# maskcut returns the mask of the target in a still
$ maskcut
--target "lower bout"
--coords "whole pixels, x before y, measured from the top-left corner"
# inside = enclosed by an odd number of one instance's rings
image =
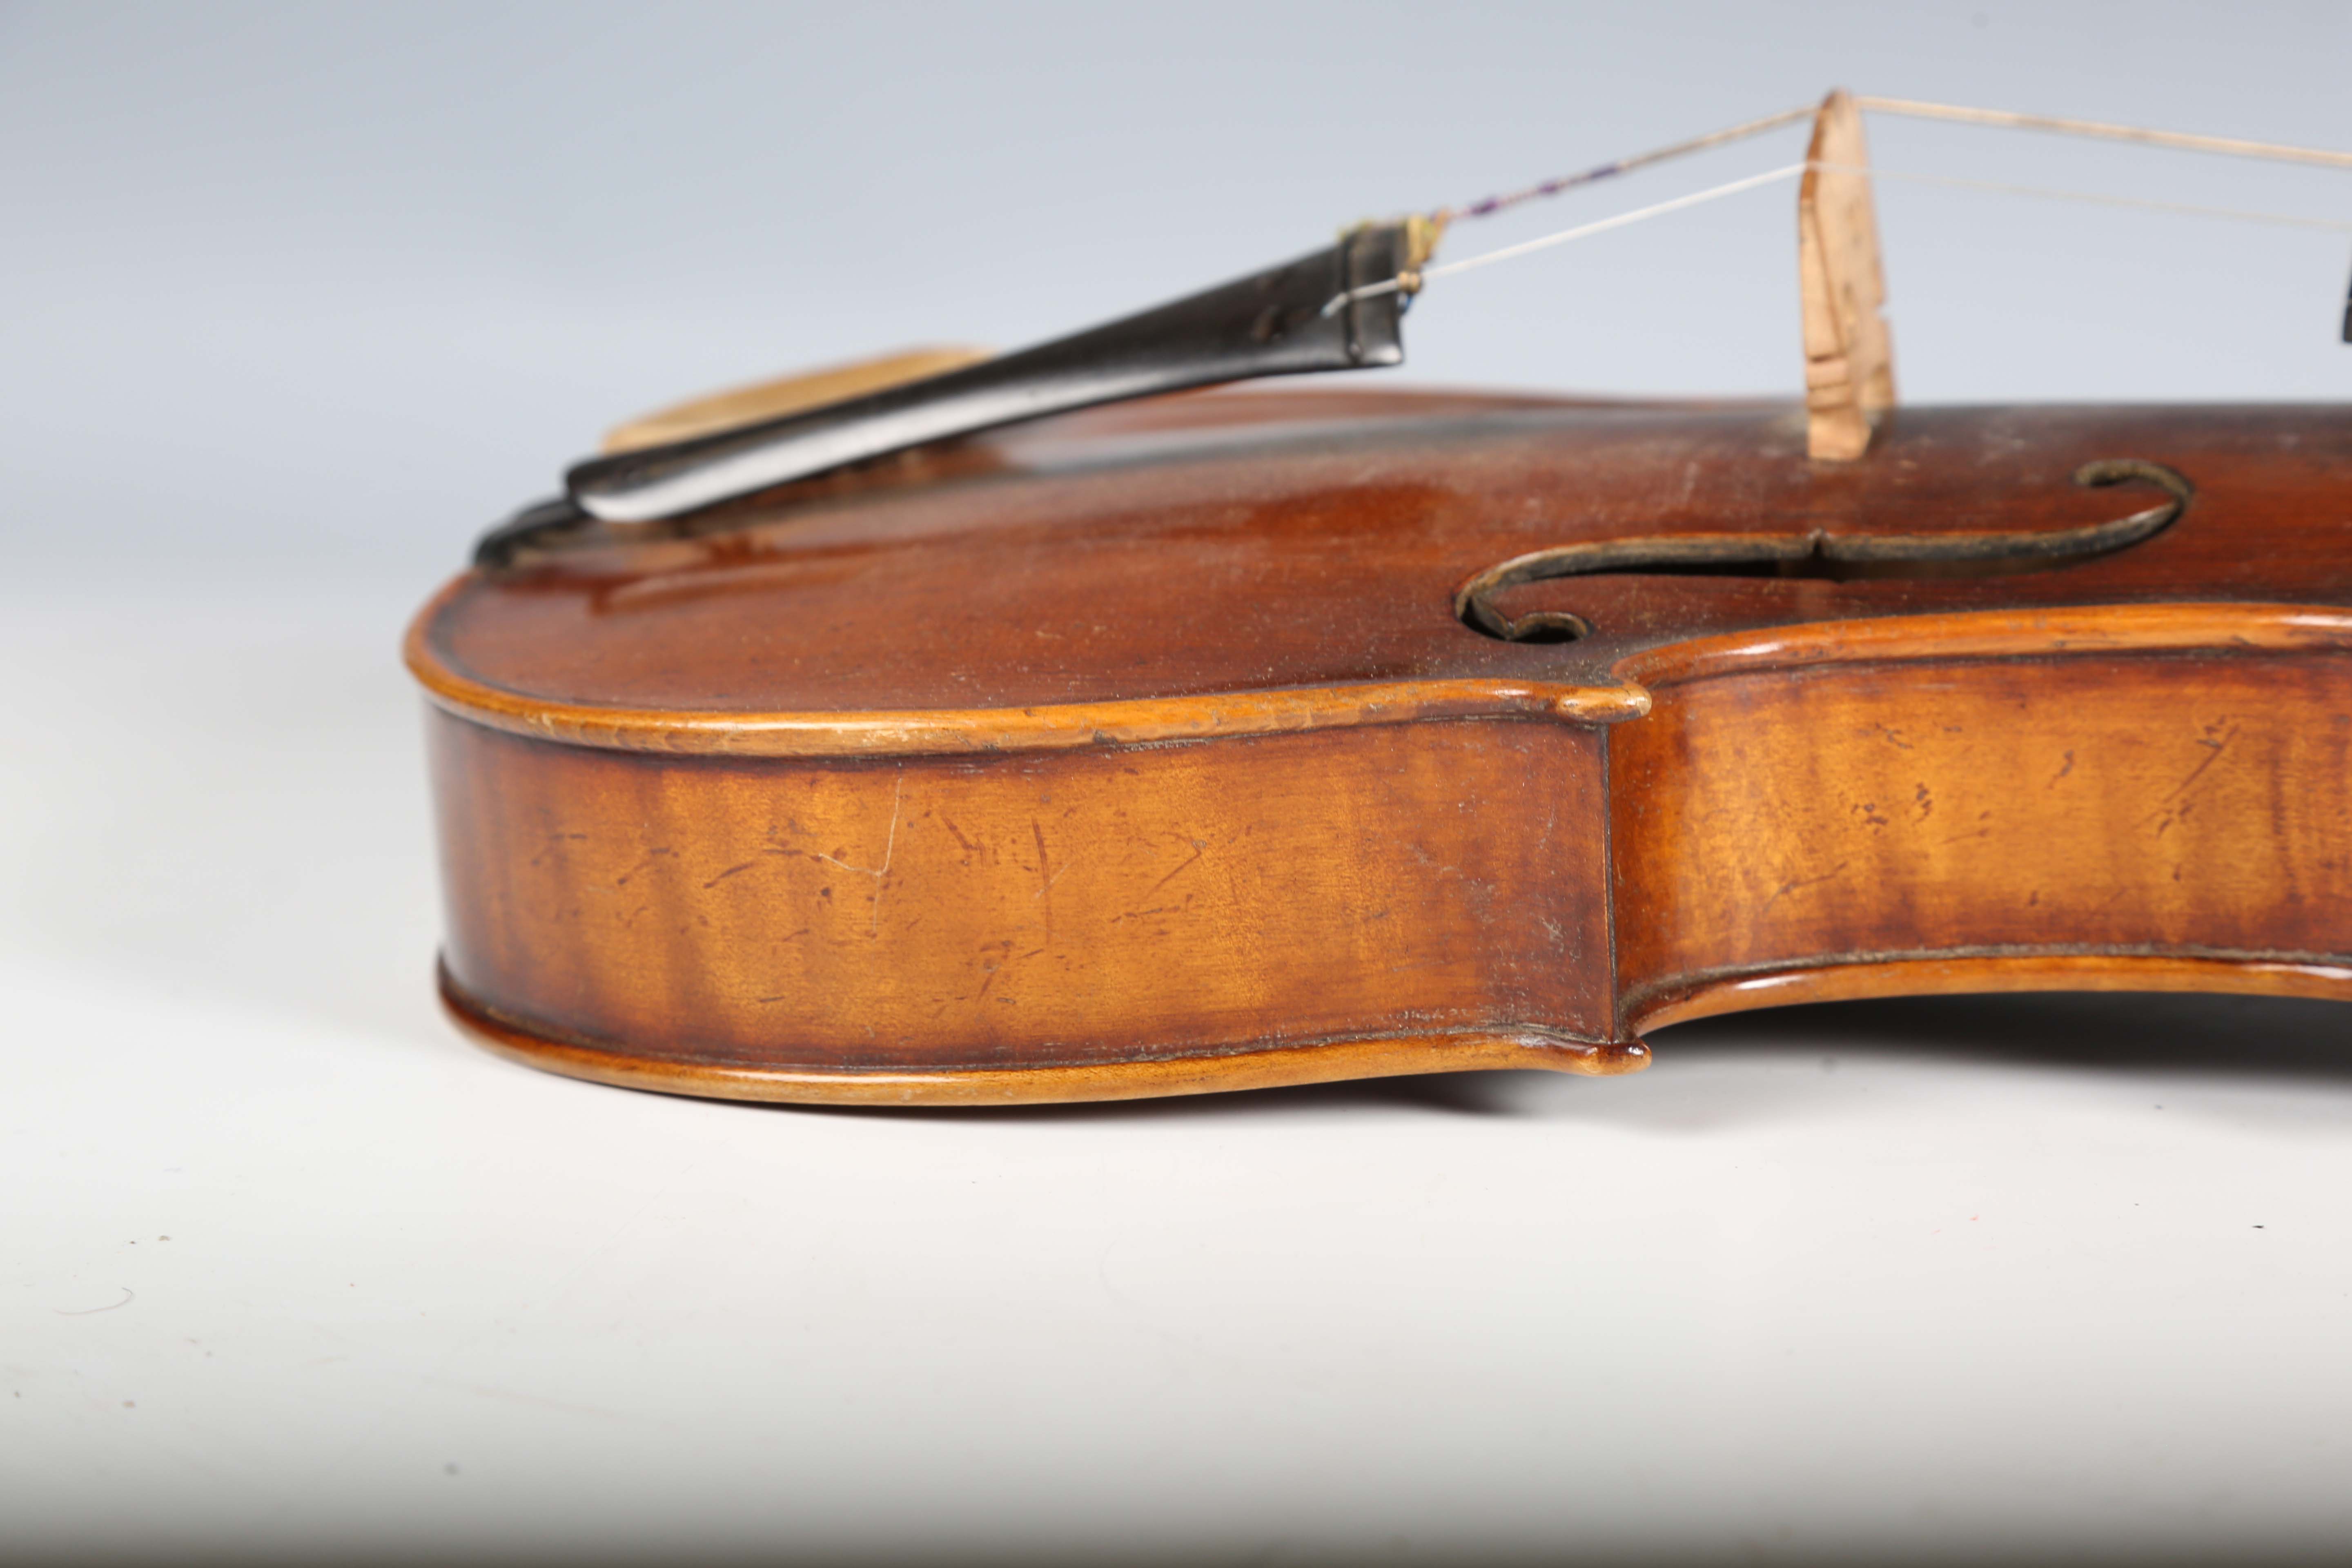
[[[1601,738],[1591,730],[1549,724],[1451,721],[1037,754],[866,759],[667,758],[534,741],[438,715],[434,734],[449,924],[444,983],[460,1019],[499,1048],[579,1077],[751,1100],[1041,1100],[1147,1095],[1479,1067],[1622,1070],[1610,1009]]]

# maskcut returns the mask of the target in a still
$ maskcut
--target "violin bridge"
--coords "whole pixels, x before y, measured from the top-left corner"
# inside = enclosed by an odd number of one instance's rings
[[[1816,116],[1799,200],[1800,269],[1808,421],[1808,455],[1814,459],[1850,461],[1864,456],[1879,416],[1895,403],[1890,332],[1881,311],[1886,296],[1860,107],[1843,89],[1828,95]]]

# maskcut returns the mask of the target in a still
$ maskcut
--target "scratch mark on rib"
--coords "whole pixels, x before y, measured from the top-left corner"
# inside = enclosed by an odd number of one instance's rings
[[[664,847],[652,848],[635,864],[615,880],[614,885],[616,889],[626,887],[637,875],[652,867],[661,858],[673,855],[673,851]]]
[[[2162,799],[2156,810],[2141,820],[2156,822],[2156,835],[2160,837],[2190,815],[2195,803],[2183,798],[2221,757],[2240,731],[2225,720],[2205,726],[2204,735],[2195,742],[2208,752]]]
[[[1841,862],[1830,871],[1813,878],[1791,879],[1783,882],[1762,908],[1767,911],[1788,893],[1832,880],[1843,874],[1850,862]]]
[[[1054,886],[1070,868],[1066,865],[1057,872],[1051,868],[1049,853],[1039,823],[1033,816],[1032,823],[1033,836],[1038,854],[1040,886],[1032,898],[1042,903],[1045,939],[1047,948],[1054,943],[1054,914],[1050,894]]]
[[[2196,784],[2205,773],[2219,760],[2238,732],[2237,727],[2230,726],[2218,741],[2210,737],[2218,726],[2208,726],[2207,738],[2200,740],[2197,744],[2207,749],[2207,753],[2163,799],[2168,801],[2176,798]]]
[[[898,775],[893,800],[893,808],[886,841],[886,852],[879,868],[857,866],[828,854],[818,853],[814,857],[845,870],[874,879],[871,932],[878,936],[879,918],[884,885],[895,855],[895,842],[903,800],[904,773],[902,770]]]
[[[1192,857],[1148,888],[1143,897],[1149,898],[1182,872],[1189,869],[1199,861],[1205,850],[1205,845],[1196,845]]]
[[[744,862],[730,868],[704,883],[703,888],[706,891],[740,872],[752,868],[755,862]]]
[[[1041,886],[1033,898],[1042,899],[1050,893],[1052,888],[1070,868],[1066,864],[1059,872],[1050,869],[1050,860],[1040,826],[1033,819],[1033,833],[1038,852]]]

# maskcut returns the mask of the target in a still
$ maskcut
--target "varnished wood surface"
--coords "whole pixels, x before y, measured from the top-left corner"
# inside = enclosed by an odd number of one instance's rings
[[[1623,682],[1597,687],[1490,679],[1355,683],[1304,689],[1034,706],[1020,709],[916,710],[874,712],[709,712],[536,701],[499,689],[457,679],[426,663],[425,683],[436,702],[474,722],[526,736],[620,750],[741,756],[855,756],[1050,750],[1109,743],[1129,744],[1474,717],[1564,718],[1598,722],[1645,712],[1646,694]]]
[[[1409,1033],[1357,1040],[1294,1043],[1266,1049],[1137,1058],[1129,1060],[1008,1068],[887,1068],[850,1073],[654,1056],[606,1044],[576,1044],[550,1037],[543,1025],[529,1029],[509,1026],[462,992],[442,971],[441,997],[449,1018],[466,1034],[494,1052],[544,1070],[624,1088],[734,1100],[832,1104],[986,1106],[1151,1098],[1288,1087],[1371,1078],[1468,1070],[1527,1069],[1613,1077],[1647,1067],[1649,1051],[1640,1041],[1599,1045],[1530,1030]]]
[[[1633,1009],[1634,1026],[1644,1031],[1694,1020],[1768,1007],[1874,998],[2050,992],[2257,994],[2352,1003],[2352,964],[2179,956],[2159,953],[2010,952],[1978,955],[1879,956],[1866,963],[1822,963],[1691,983],[1673,994],[1654,995]]]
[[[541,703],[700,713],[964,711],[1381,683],[1478,679],[1603,688],[1617,659],[1662,643],[1759,626],[1980,609],[2207,599],[2347,605],[2352,589],[2352,410],[2338,408],[1895,410],[1867,462],[1819,466],[1805,459],[1801,408],[1611,408],[1511,400],[1237,392],[1078,417],[975,444],[995,468],[961,479],[792,492],[746,509],[773,521],[708,538],[582,551],[457,585],[420,625],[411,661],[428,680],[469,683]],[[1461,627],[1449,609],[1454,589],[1496,561],[1577,540],[1691,533],[2060,528],[2113,519],[2159,500],[2139,487],[2085,491],[2068,481],[2081,462],[2124,456],[2167,463],[2189,478],[2197,496],[2179,522],[2130,552],[2053,572],[1943,582],[1601,575],[1510,589],[1510,611],[1559,606],[1594,623],[1587,642],[1503,645]]]
[[[1600,735],[1584,726],[1438,723],[1262,737],[1194,745],[878,762],[663,758],[519,739],[439,714],[432,732],[451,918],[445,962],[455,984],[492,1010],[576,1040],[644,1044],[647,1054],[719,1064],[833,1070],[1067,1066],[1341,1039],[1523,1028],[1597,1043],[1612,1040]]]
[[[2343,650],[2315,655],[2077,653],[1980,661],[1925,658],[1744,672],[1662,689],[1648,718],[1612,732],[1619,984],[1625,1006],[1725,975],[1894,957],[2058,954],[2352,966],[2352,659]]]
[[[1313,392],[1196,396],[1092,415],[770,497],[745,534],[625,540],[458,580],[417,620],[408,657],[430,693],[449,921],[445,993],[465,1026],[505,1052],[605,1082],[746,1098],[982,1102],[1179,1092],[1462,1065],[1625,1070],[1644,1027],[1776,1000],[2053,984],[2351,995],[2352,416],[2330,409],[1899,411],[1864,463],[1810,465],[1793,407],[1649,407]],[[1570,607],[1597,626],[1584,642],[1514,646],[1462,626],[1451,600],[1472,573],[1532,547],[1624,535],[1822,530],[1976,531],[2082,526],[2162,498],[2066,482],[2095,458],[2146,458],[2187,476],[2195,499],[2166,531],[2117,554],[2025,574],[1886,580],[1624,574],[1520,585],[1511,608]]]

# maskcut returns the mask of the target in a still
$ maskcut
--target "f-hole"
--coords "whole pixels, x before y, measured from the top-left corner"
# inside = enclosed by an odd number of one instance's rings
[[[2073,483],[2089,489],[2145,482],[2167,492],[2161,504],[2114,521],[2063,530],[1923,534],[1836,534],[1819,530],[1795,534],[1687,534],[1609,541],[1550,548],[1506,560],[1469,579],[1454,595],[1454,612],[1465,626],[1499,640],[1526,643],[1565,643],[1591,634],[1591,624],[1569,611],[1538,611],[1514,617],[1504,616],[1492,601],[1503,590],[1524,584],[1571,576],[1615,574],[1767,576],[1835,580],[1949,578],[2000,575],[2054,569],[2121,551],[2156,535],[2180,516],[2194,493],[2188,480],[2168,467],[2127,458],[2085,463],[2072,475]]]

